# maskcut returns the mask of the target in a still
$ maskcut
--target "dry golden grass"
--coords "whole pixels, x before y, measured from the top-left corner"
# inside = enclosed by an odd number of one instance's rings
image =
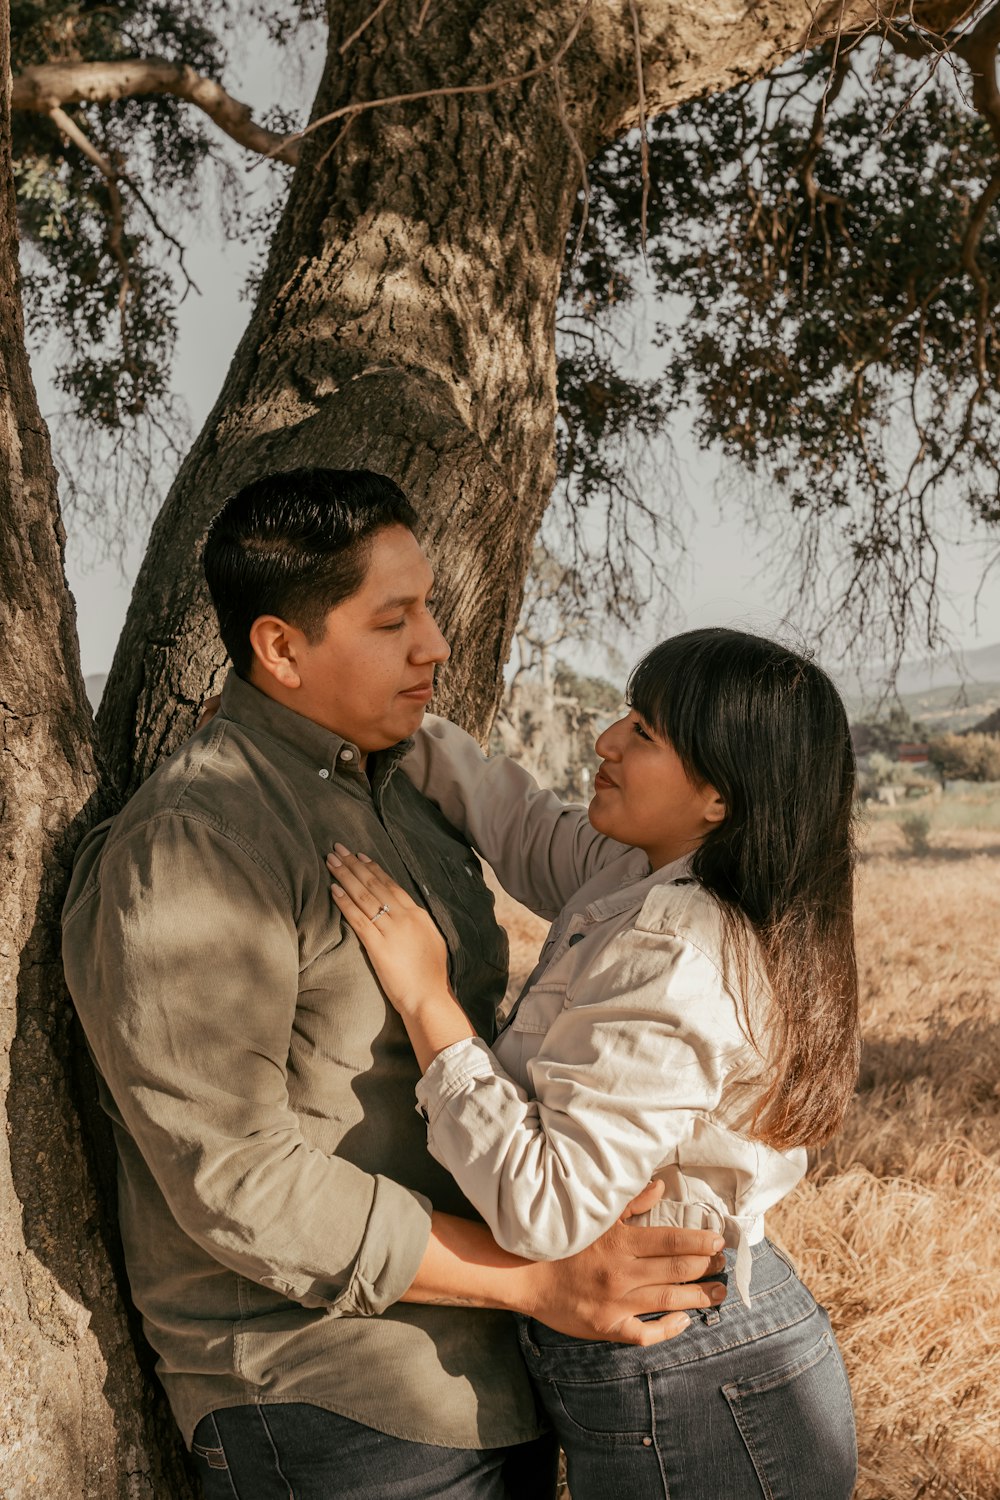
[[[858,938],[866,1042],[859,1093],[841,1135],[822,1153],[803,1184],[769,1219],[769,1231],[789,1252],[817,1297],[828,1307],[850,1372],[857,1413],[861,1464],[857,1500],[996,1500],[1000,1495],[1000,1388],[994,1363],[1000,1344],[1000,1240],[995,1223],[1000,1212],[1000,847],[996,830],[935,831],[929,856],[908,856],[897,827],[885,822],[868,830],[858,894]],[[546,926],[502,896],[499,913],[511,936],[512,973],[522,978],[531,968]]]

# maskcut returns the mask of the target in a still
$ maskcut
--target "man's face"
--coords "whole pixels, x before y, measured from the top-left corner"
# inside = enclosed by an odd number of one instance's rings
[[[303,640],[296,645],[296,664],[300,681],[293,706],[300,713],[357,745],[362,754],[388,747],[412,734],[419,726],[433,692],[435,667],[449,657],[451,651],[430,613],[430,594],[433,584],[433,572],[411,531],[400,524],[376,533],[371,543],[368,571],[358,592],[328,612],[324,636],[311,644]]]

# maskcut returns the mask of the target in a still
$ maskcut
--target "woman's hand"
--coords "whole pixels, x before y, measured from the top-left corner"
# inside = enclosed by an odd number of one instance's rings
[[[366,950],[386,996],[401,1015],[422,1072],[426,1070],[438,1054],[455,1043],[476,1036],[474,1030],[449,987],[447,946],[429,915],[373,861],[363,854],[354,855],[338,842],[326,862],[335,879],[332,889],[333,899]]]
[[[450,995],[447,946],[430,916],[377,864],[364,854],[355,855],[339,842],[326,861],[335,881],[331,889],[334,901],[368,953],[387,998],[400,1013],[411,1012],[428,1000]]]
[[[411,1011],[430,998],[450,996],[447,946],[432,919],[381,867],[364,854],[354,855],[339,842],[326,861],[335,881],[332,887],[333,899],[366,950],[388,999],[399,1012]]]

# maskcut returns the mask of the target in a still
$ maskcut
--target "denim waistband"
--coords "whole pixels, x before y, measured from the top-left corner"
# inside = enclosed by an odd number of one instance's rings
[[[691,1314],[691,1327],[673,1339],[648,1348],[574,1339],[523,1315],[517,1319],[522,1348],[531,1374],[542,1379],[558,1376],[559,1380],[592,1379],[612,1368],[623,1376],[655,1369],[681,1366],[789,1327],[817,1313],[819,1307],[784,1255],[765,1239],[751,1247],[751,1304],[748,1308],[732,1291],[720,1307]],[[728,1272],[734,1272],[736,1251],[725,1251]]]

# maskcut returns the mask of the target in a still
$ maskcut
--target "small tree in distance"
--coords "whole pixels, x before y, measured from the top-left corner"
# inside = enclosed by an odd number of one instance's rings
[[[965,780],[979,782],[1000,781],[1000,735],[973,732],[966,734],[949,733],[933,739],[929,742],[928,757],[942,782],[949,780]]]
[[[921,740],[925,730],[921,723],[913,721],[903,704],[894,704],[886,717],[873,716],[852,724],[851,733],[856,755],[880,754],[894,760],[898,747],[904,743]]]

